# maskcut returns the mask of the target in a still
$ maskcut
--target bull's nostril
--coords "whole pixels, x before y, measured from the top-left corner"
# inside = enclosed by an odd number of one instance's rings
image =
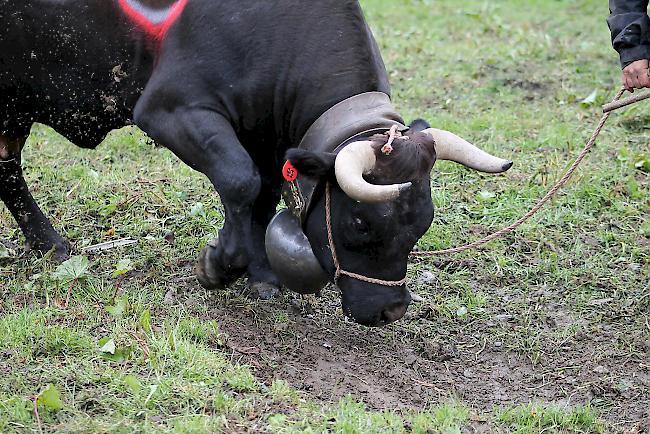
[[[380,319],[383,324],[388,324],[398,320],[402,318],[406,312],[408,304],[399,304],[386,309],[381,313]]]

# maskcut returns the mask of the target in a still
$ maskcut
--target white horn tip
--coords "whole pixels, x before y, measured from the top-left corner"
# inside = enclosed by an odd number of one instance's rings
[[[506,172],[513,166],[514,162],[510,160],[496,159],[489,164],[477,164],[467,166],[485,173],[489,173],[496,174]]]
[[[398,185],[398,191],[400,194],[409,189],[412,187],[412,183],[411,182],[407,182]]]

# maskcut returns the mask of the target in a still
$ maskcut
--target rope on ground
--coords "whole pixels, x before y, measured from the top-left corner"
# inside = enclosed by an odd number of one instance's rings
[[[615,108],[604,112],[603,116],[591,137],[586,144],[584,148],[562,178],[541,198],[533,208],[515,222],[508,226],[479,240],[458,247],[428,252],[413,251],[410,256],[419,257],[428,257],[455,254],[480,247],[494,240],[512,232],[533,216],[540,209],[556,194],[558,190],[564,186],[571,177],[595,143],[611,113]],[[612,102],[608,106],[618,101],[624,93],[625,89],[621,89],[616,95]],[[632,104],[645,98],[642,98],[635,101],[628,101],[626,105]]]

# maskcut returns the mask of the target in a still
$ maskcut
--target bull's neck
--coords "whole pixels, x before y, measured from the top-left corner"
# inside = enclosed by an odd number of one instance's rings
[[[376,133],[389,130],[392,126],[397,125],[400,130],[406,129],[403,120],[393,107],[387,94],[380,92],[365,92],[349,98],[335,105],[325,112],[312,124],[304,135],[300,143],[299,148],[317,152],[336,152],[353,141],[362,139]],[[283,197],[291,212],[304,223],[313,201],[313,197],[319,182],[312,178],[299,175],[293,182],[285,183],[283,190]]]
[[[400,129],[404,127],[404,121],[394,108],[388,95],[382,92],[365,92],[346,99],[335,105],[321,115],[309,128],[301,139],[299,148],[319,152],[333,152],[353,138],[360,137],[365,133],[369,133],[379,129],[388,129],[394,125],[398,125]]]

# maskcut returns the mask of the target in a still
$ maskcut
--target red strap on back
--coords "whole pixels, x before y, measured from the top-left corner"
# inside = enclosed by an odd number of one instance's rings
[[[188,0],[179,0],[171,6],[170,10],[165,20],[159,23],[154,23],[142,13],[131,6],[127,0],[118,0],[118,4],[122,10],[132,22],[138,26],[149,38],[158,41],[162,41],[170,28],[178,18],[187,4]]]

